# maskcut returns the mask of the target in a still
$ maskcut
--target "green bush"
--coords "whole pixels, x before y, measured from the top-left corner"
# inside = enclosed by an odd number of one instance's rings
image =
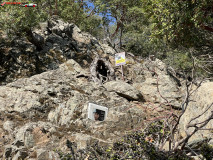
[[[206,160],[212,160],[213,158],[213,146],[208,145],[210,144],[205,143],[203,144],[202,145],[200,149],[201,150],[201,154],[202,154],[205,159],[206,157]]]
[[[113,144],[113,146],[103,147],[99,146],[98,142],[94,142],[94,143],[83,150],[80,150],[74,153],[76,159],[85,159],[87,156],[89,160],[95,160],[102,159],[113,160],[128,159],[132,160],[137,159],[160,160],[190,160],[191,158],[187,156],[186,155],[183,151],[177,150],[176,152],[172,152],[160,151],[154,144],[156,139],[156,135],[160,135],[161,137],[165,136],[169,132],[165,131],[164,135],[161,131],[163,128],[163,123],[160,121],[152,123],[142,132],[143,131],[136,131],[126,135],[118,141]],[[64,154],[61,152],[59,152],[62,159],[71,160],[72,154]],[[152,137],[153,141],[148,140],[147,137]]]
[[[47,20],[48,16],[46,11],[38,8],[38,9],[28,7],[28,8],[23,7],[19,6],[14,7],[13,5],[5,5],[5,6],[1,8],[1,9],[0,28],[4,30],[8,33],[9,36],[16,35],[22,35],[26,33],[30,29],[34,27],[40,22]],[[40,4],[41,3],[37,4],[40,5]]]

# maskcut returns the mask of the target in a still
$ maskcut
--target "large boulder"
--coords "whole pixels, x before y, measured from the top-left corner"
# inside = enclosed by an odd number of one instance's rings
[[[6,159],[10,159],[10,158],[15,160],[22,159],[27,159],[34,158],[42,160],[43,159],[60,159],[57,153],[56,153],[52,151],[53,147],[57,147],[57,144],[52,142],[56,142],[57,140],[54,135],[56,133],[56,129],[54,125],[50,123],[46,122],[42,122],[38,121],[40,122],[32,122],[24,124],[23,126],[19,128],[19,127],[15,128],[13,132],[9,133],[16,136],[13,137],[15,138],[12,142],[12,143],[5,146],[4,155],[3,157]]]
[[[134,88],[134,87],[129,84],[122,81],[111,81],[106,83],[105,82],[104,86],[108,91],[112,91],[117,93],[119,95],[129,100],[141,100],[142,102],[143,98],[143,97],[139,91]]]
[[[182,95],[180,89],[180,85],[178,81],[172,74],[164,63],[158,59],[153,60],[155,61],[147,60],[141,63],[143,64],[138,63],[134,65],[132,69],[133,73],[132,72],[133,78],[133,85],[136,89],[140,91],[144,98],[147,102],[158,103],[167,105],[172,106],[178,108],[180,108],[181,104],[181,99]]]
[[[189,133],[193,131],[195,127],[187,128],[187,126],[190,120],[200,115],[211,105],[211,107],[201,116],[193,120],[190,124],[199,123],[204,121],[212,114],[213,110],[213,100],[213,82],[206,82],[202,84],[198,89],[192,96],[190,99],[189,105],[188,106],[185,112],[181,118],[180,121],[179,128],[181,136],[184,137],[186,136],[186,131]],[[200,130],[189,139],[190,142],[202,139],[209,138],[213,138],[213,131],[212,133],[213,123],[213,119],[211,119],[206,126],[202,128],[204,130]],[[209,129],[210,129],[212,130],[208,130]]]

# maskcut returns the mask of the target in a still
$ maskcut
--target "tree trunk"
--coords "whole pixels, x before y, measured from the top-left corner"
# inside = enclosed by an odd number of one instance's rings
[[[121,25],[120,36],[120,40],[119,45],[120,43],[120,50],[122,47],[122,41],[123,29],[123,25]]]
[[[50,0],[48,0],[49,8],[49,12],[51,18],[52,15],[52,8]]]
[[[53,14],[58,15],[58,9],[57,0],[55,0],[55,13]]]

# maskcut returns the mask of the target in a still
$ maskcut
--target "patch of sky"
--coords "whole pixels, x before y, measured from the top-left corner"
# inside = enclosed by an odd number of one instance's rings
[[[116,23],[116,19],[110,15],[112,14],[110,13],[106,13],[104,16],[103,13],[94,13],[97,15],[103,18],[104,17],[106,17],[109,21],[109,25],[114,25]],[[87,5],[90,11],[89,10],[89,14],[95,7],[93,3],[89,0],[85,1],[85,2]]]

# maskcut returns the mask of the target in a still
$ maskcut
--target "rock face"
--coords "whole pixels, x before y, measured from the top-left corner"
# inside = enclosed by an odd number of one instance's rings
[[[73,143],[73,149],[75,150],[84,148],[89,144],[97,142],[102,146],[111,144],[127,132],[142,128],[148,116],[145,112],[148,104],[152,103],[155,109],[160,104],[176,107],[180,107],[181,97],[180,86],[179,82],[164,63],[158,59],[152,60],[147,59],[143,60],[138,60],[132,55],[127,54],[127,63],[124,67],[124,82],[121,78],[120,68],[114,66],[114,58],[115,50],[106,44],[102,44],[89,34],[81,32],[79,28],[73,24],[66,23],[54,17],[46,23],[40,24],[40,28],[33,31],[33,38],[29,42],[29,38],[15,39],[11,42],[1,39],[0,50],[0,72],[0,159],[38,159],[42,160],[51,159],[60,159],[58,152],[70,153],[70,148],[67,144],[69,141]],[[104,121],[95,121],[88,119],[88,103],[94,103],[108,108],[108,115]],[[211,101],[212,91],[205,92],[206,88],[210,88],[212,85],[204,87],[197,96],[199,106],[204,106]],[[111,77],[100,82],[96,76]],[[205,99],[201,98],[204,91],[206,95]],[[191,116],[189,110],[186,119]],[[158,107],[161,112],[164,109]],[[197,112],[201,109],[197,108]]]
[[[117,93],[119,95],[129,100],[139,100],[143,101],[143,97],[141,93],[133,87],[130,85],[122,81],[111,81],[106,83],[105,82],[104,87],[109,91],[113,91]]]
[[[191,100],[185,112],[180,121],[180,126],[179,124],[180,132],[183,137],[186,136],[186,131],[191,132],[195,129],[192,127],[188,129],[187,128],[186,126],[192,118],[196,117],[204,112],[213,102],[213,82],[205,82],[199,87],[197,92],[195,92],[191,98]],[[190,142],[202,139],[208,138],[212,138],[213,136],[212,130],[200,130],[189,139]],[[206,113],[191,122],[191,124],[203,122],[204,121],[212,114],[213,110],[213,104],[209,109],[209,110],[205,112]],[[212,129],[213,127],[213,120],[212,120],[202,129]]]
[[[158,59],[156,59],[153,61],[149,60],[142,62],[142,66],[141,64],[136,64],[133,69],[134,73],[133,74],[134,79],[133,82],[134,82],[133,86],[140,91],[146,101],[154,103],[158,103],[176,107],[179,108],[181,104],[181,99],[182,95],[181,95],[179,83],[177,79],[176,80],[169,71],[167,67],[163,62]]]
[[[110,92],[104,87],[89,81],[89,79],[84,77],[78,77],[78,75],[88,75],[87,70],[82,68],[78,63],[73,60],[70,60],[65,63],[60,65],[58,69],[42,73],[28,78],[20,79],[12,83],[0,87],[0,102],[1,114],[4,118],[3,123],[5,135],[3,139],[10,139],[8,144],[2,149],[4,154],[2,156],[6,158],[11,157],[20,156],[17,152],[23,153],[26,157],[30,158],[31,152],[35,152],[38,158],[44,154],[46,157],[46,153],[42,153],[42,155],[36,150],[43,148],[48,151],[55,149],[61,149],[64,151],[69,151],[65,143],[66,139],[77,143],[77,148],[80,149],[85,148],[87,143],[88,144],[98,140],[102,144],[109,144],[129,130],[131,130],[141,125],[144,115],[142,109],[135,107],[131,107],[133,104],[123,97],[118,95],[116,91],[110,90]],[[108,116],[105,121],[99,121],[95,122],[87,118],[87,109],[89,101],[101,105],[106,106],[109,110]],[[123,82],[121,83],[126,87],[120,88],[120,92],[125,91],[125,95],[139,100],[139,92],[134,90],[132,86]],[[16,143],[21,143],[20,145],[16,146]],[[10,123],[7,119],[15,123]],[[10,131],[8,135],[6,131]]]
[[[59,65],[65,62],[70,59],[74,59],[76,61],[82,66],[88,67],[94,58],[102,54],[108,54],[112,55],[116,52],[112,48],[105,44],[105,45],[98,42],[96,38],[92,37],[90,34],[82,32],[76,25],[72,24],[66,23],[54,17],[47,22],[39,24],[41,29],[35,29],[31,35],[26,38],[15,38],[11,41],[0,35],[0,72],[1,70],[0,79],[0,85],[7,84],[8,82],[12,82],[18,79],[25,77],[29,77],[50,70],[57,69]]]

